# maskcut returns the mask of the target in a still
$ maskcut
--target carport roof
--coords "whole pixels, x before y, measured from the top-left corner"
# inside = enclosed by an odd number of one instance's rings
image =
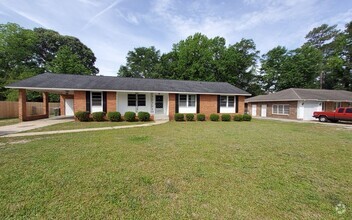
[[[335,90],[313,89],[307,89],[293,88],[288,89],[284,90],[278,92],[266,95],[261,95],[249,98],[244,101],[248,103],[255,102],[262,102],[285,101],[303,101],[307,100],[318,101],[324,101],[347,102],[352,102],[352,92],[347,91],[343,90]]]
[[[106,91],[126,91],[155,92],[178,93],[188,93],[211,94],[227,94],[249,96],[251,95],[245,91],[225,82],[211,82],[195,81],[177,80],[155,79],[133,78],[106,76],[98,76],[80,75],[64,74],[44,73],[33,77],[10,84],[5,88],[40,90],[75,90]]]

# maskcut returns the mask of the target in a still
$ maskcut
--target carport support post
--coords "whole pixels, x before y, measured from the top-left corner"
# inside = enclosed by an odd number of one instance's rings
[[[47,117],[49,117],[49,101],[48,92],[43,92],[43,114]]]
[[[19,120],[22,121],[26,121],[26,90],[24,89],[19,89],[19,97],[18,101],[19,113]]]

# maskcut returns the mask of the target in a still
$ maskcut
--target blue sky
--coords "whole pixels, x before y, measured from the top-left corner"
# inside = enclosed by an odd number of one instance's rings
[[[325,23],[332,25],[336,24],[343,30],[344,24],[352,20],[352,0],[346,0],[216,0],[212,1],[202,0],[197,1],[185,0],[89,0],[0,0],[0,23],[14,22],[26,28],[41,27],[56,30],[61,34],[75,36],[94,51],[97,60],[96,65],[100,70],[101,75],[116,75],[120,65],[125,63],[125,58],[128,51],[141,46],[154,46],[162,52],[169,52],[173,44],[197,32],[201,32],[209,37],[221,36],[225,38],[228,44],[234,44],[242,38],[252,38],[262,54],[278,45],[282,45],[292,49],[299,47],[304,41],[304,36],[313,28]]]

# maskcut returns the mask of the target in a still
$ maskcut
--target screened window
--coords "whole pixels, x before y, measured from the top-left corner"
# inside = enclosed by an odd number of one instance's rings
[[[220,96],[220,106],[223,107],[227,107],[227,96]]]
[[[136,106],[136,94],[128,94],[128,106]]]
[[[234,96],[228,96],[228,107],[234,107],[235,101]]]
[[[289,105],[279,104],[274,104],[272,107],[272,114],[285,115],[289,115]]]
[[[179,106],[182,107],[187,107],[187,95],[180,95],[179,98]]]
[[[190,107],[194,107],[195,105],[196,96],[194,95],[188,95],[188,106]]]
[[[220,106],[223,107],[234,107],[235,101],[235,97],[233,96],[220,96]]]
[[[146,106],[146,95],[144,94],[138,94],[137,97],[138,102],[138,106]]]
[[[144,94],[128,94],[128,106],[146,106],[146,95]]]
[[[102,104],[102,93],[100,92],[92,92],[92,106],[101,106]]]
[[[179,106],[182,107],[195,107],[196,103],[196,95],[189,95],[181,94],[183,95],[179,95]]]

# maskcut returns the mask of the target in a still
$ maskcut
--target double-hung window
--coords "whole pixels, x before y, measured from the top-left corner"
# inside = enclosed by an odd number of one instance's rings
[[[182,107],[195,107],[196,103],[196,95],[192,95],[180,94],[179,97],[179,106]]]
[[[92,106],[101,106],[102,104],[102,92],[93,92],[91,93],[92,97]]]
[[[287,104],[274,104],[272,107],[272,114],[285,115],[289,115],[289,105]]]
[[[128,94],[128,106],[134,107],[135,106],[146,106],[146,95],[144,94]]]
[[[220,96],[220,107],[234,107],[235,103],[235,97],[233,96]]]

